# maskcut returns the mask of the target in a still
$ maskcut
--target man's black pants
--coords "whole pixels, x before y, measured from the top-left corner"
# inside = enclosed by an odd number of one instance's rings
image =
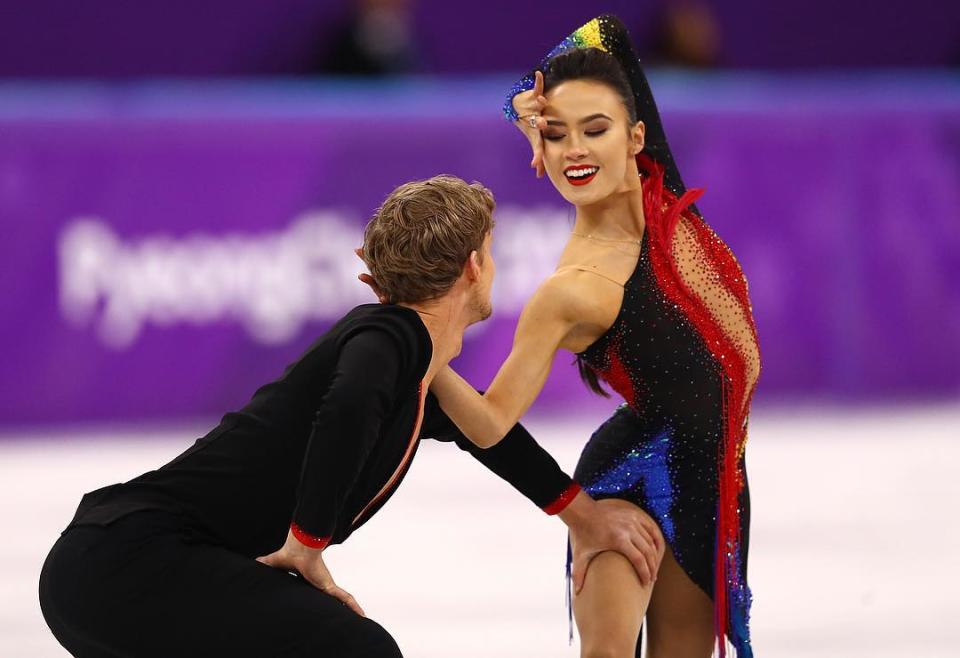
[[[151,511],[134,513],[107,526],[76,526],[65,532],[50,551],[40,576],[40,603],[46,621],[59,642],[73,655],[84,658],[223,656],[341,658],[401,658],[396,642],[378,623],[355,614],[337,600],[313,587],[301,578],[259,563],[251,558],[199,540],[172,514]]]

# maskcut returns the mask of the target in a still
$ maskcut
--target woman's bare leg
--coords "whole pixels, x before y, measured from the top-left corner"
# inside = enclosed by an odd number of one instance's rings
[[[589,566],[582,591],[573,598],[573,609],[581,641],[581,658],[634,658],[641,625],[654,587],[642,585],[631,563],[621,554],[614,552],[605,552],[594,557]],[[634,505],[626,501],[616,501],[625,505]]]
[[[679,565],[668,547],[661,562],[655,587],[650,600],[646,618],[648,643],[646,654],[647,658],[710,658],[714,647],[713,604],[709,597],[692,581]]]

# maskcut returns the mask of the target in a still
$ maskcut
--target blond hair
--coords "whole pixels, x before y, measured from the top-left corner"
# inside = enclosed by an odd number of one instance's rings
[[[494,226],[492,215],[495,205],[492,192],[478,182],[468,184],[460,178],[448,175],[440,175],[424,180],[405,183],[394,190],[376,211],[366,226],[362,254],[369,271],[390,303],[425,301],[446,294],[461,275],[465,263],[472,251],[477,251],[482,263],[482,246],[486,235]]]

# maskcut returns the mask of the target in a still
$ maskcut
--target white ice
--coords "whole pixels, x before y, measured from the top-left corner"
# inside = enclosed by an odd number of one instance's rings
[[[757,657],[934,658],[960,655],[960,529],[955,508],[960,500],[960,404],[851,411],[832,408],[755,409],[748,454],[753,510],[750,578],[755,598],[752,626]],[[343,546],[330,549],[327,560],[338,583],[353,593],[369,614],[391,631],[409,658],[576,657],[578,644],[568,647],[564,593],[565,530],[559,521],[544,514],[454,447],[426,441],[401,489],[378,515]],[[25,658],[66,656],[44,625],[37,601],[37,577],[46,552],[70,517],[82,493],[156,467],[187,446],[204,428],[200,426],[137,430],[129,428],[5,432],[0,443],[0,657]],[[534,418],[527,425],[564,466],[572,471],[580,446],[601,418],[591,416]]]

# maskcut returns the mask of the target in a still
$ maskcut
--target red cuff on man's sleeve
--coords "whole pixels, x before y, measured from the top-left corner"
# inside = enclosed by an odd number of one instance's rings
[[[565,509],[581,490],[580,486],[577,482],[573,481],[557,498],[542,510],[549,515],[555,515],[561,512]]]
[[[295,538],[302,544],[310,548],[317,549],[324,549],[329,545],[331,537],[321,537],[315,536],[307,532],[295,523],[291,523],[290,529]]]

